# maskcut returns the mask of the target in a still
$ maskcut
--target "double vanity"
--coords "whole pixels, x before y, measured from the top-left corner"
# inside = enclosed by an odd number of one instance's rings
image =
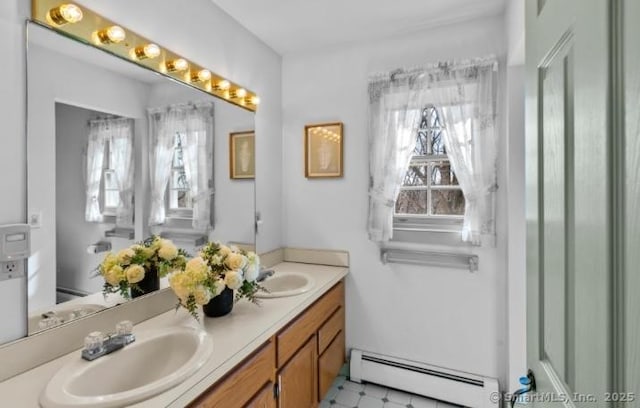
[[[259,306],[243,301],[236,304],[231,314],[220,318],[203,318],[198,322],[182,309],[168,311],[136,325],[133,330],[136,341],[120,350],[90,362],[82,359],[80,349],[0,383],[2,406],[23,407],[186,407],[266,407],[295,408],[314,407],[327,391],[345,360],[344,298],[344,278],[348,272],[348,267],[282,262],[273,267],[275,274],[267,280],[274,279],[272,295],[276,297],[262,299]]]

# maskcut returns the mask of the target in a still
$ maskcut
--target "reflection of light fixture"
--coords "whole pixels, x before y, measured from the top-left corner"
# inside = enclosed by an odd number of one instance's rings
[[[239,88],[231,92],[230,96],[232,97],[230,98],[244,98],[246,95],[247,91],[243,88]]]
[[[48,14],[50,18],[55,24],[60,25],[64,25],[68,23],[76,23],[82,20],[83,16],[82,10],[74,4],[64,4],[49,10]]]
[[[230,82],[226,80],[220,80],[220,81],[216,83],[213,87],[213,89],[222,91],[227,90],[230,88]]]
[[[159,47],[156,44],[150,43],[143,46],[136,47],[134,50],[134,54],[136,58],[140,60],[147,59],[151,59],[155,58],[159,56],[161,52]]]
[[[188,68],[189,64],[188,63],[185,59],[181,58],[177,58],[177,59],[165,62],[165,67],[168,72],[179,72],[184,71]]]
[[[193,82],[204,82],[208,81],[211,77],[211,73],[209,70],[205,69],[201,69],[195,73],[192,73],[191,80]]]
[[[253,105],[259,105],[260,101],[260,99],[259,97],[254,95],[254,96],[247,97],[245,100],[245,102]]]
[[[108,28],[98,31],[97,34],[99,40],[102,44],[119,43],[125,39],[126,35],[124,29],[116,25],[114,25]]]

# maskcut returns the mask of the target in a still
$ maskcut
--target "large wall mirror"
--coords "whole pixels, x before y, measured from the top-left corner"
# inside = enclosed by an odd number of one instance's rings
[[[208,239],[228,242],[251,249],[255,247],[254,114],[208,94],[34,23],[28,23],[28,110],[27,115],[28,219],[32,227],[32,254],[29,260],[28,292],[29,334],[69,322],[128,301],[116,294],[102,296],[103,279],[94,271],[108,251],[117,251],[153,234],[168,237],[191,254]]]

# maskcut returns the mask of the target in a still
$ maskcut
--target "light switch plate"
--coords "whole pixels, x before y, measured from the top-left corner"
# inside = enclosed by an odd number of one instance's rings
[[[42,226],[42,212],[34,212],[29,215],[29,225],[33,228],[41,228]]]

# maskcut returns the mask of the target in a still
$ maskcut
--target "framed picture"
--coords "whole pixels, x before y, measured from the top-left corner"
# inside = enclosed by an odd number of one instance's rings
[[[230,179],[255,179],[255,131],[250,131],[238,132],[230,133],[229,139],[230,157]]]
[[[305,177],[310,178],[320,178],[343,177],[343,125],[341,122],[333,123],[310,125],[305,126]]]

